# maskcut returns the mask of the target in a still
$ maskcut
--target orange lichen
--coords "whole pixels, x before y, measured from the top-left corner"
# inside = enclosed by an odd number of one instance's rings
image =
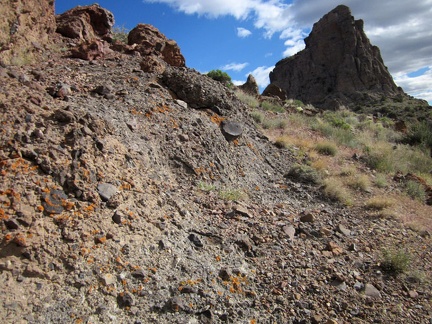
[[[44,207],[42,205],[38,205],[36,208],[37,211],[42,212],[44,211]]]
[[[220,262],[221,260],[221,258],[218,254],[215,258],[217,262]]]
[[[225,119],[225,118],[220,116],[216,114],[213,114],[210,118],[212,122],[218,125],[219,127],[220,125]]]

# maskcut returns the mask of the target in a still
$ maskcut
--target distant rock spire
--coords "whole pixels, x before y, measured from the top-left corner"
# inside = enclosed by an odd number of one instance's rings
[[[397,87],[383,61],[378,47],[372,45],[363,30],[363,20],[354,20],[349,8],[343,5],[339,5],[315,23],[310,34],[305,40],[306,48],[295,55],[278,62],[270,75],[271,84],[275,85],[284,90],[289,98],[293,98],[327,109],[336,108],[340,106],[351,106],[379,101],[382,97],[393,97],[405,95],[402,89]]]

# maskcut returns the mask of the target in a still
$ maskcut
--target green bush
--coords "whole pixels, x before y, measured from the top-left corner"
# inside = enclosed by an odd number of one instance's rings
[[[303,165],[297,164],[290,169],[288,173],[285,177],[293,180],[299,182],[317,184],[321,182],[321,178],[318,172],[313,168],[307,165]]]
[[[225,72],[222,71],[218,69],[217,70],[213,70],[207,73],[207,76],[215,80],[220,82],[226,86],[231,86],[233,85],[231,77]]]
[[[410,264],[411,259],[409,255],[406,251],[401,249],[397,250],[390,249],[386,249],[382,251],[383,259],[381,263],[381,267],[385,272],[396,275],[407,271]]]
[[[425,202],[426,198],[426,192],[424,186],[420,183],[416,181],[410,180],[406,183],[405,187],[407,194],[412,198],[417,200],[421,202]]]
[[[129,43],[128,42],[128,36],[129,30],[127,29],[123,26],[114,26],[112,29],[112,38],[115,43],[117,41],[125,44]]]
[[[334,156],[337,154],[337,148],[335,144],[330,142],[320,142],[322,143],[317,143],[315,146],[315,150],[319,153],[323,155]]]

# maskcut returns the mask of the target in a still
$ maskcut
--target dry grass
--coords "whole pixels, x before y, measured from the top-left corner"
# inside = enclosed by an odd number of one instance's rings
[[[394,201],[388,197],[384,196],[375,196],[377,197],[370,198],[370,199],[366,201],[366,207],[370,209],[377,210],[383,210],[390,207],[394,205]]]
[[[328,178],[323,181],[324,187],[324,194],[329,198],[332,200],[340,202],[345,205],[349,206],[353,204],[353,201],[349,191],[338,178],[337,178],[332,177]]]
[[[314,170],[320,177],[324,193],[328,198],[346,205],[350,205],[365,209],[365,213],[373,217],[388,218],[396,218],[413,228],[432,231],[432,206],[425,205],[423,193],[414,186],[409,187],[410,196],[417,199],[410,198],[406,192],[408,188],[394,181],[393,176],[398,170],[404,174],[411,172],[425,179],[428,184],[432,184],[432,177],[429,173],[432,168],[432,159],[424,154],[421,150],[405,145],[395,143],[402,137],[390,128],[386,128],[384,123],[378,122],[347,112],[336,112],[317,117],[310,117],[297,113],[279,115],[279,119],[287,119],[289,127],[268,129],[265,134],[279,147],[290,149],[297,158],[301,165],[306,157],[309,162],[308,167]],[[337,154],[327,153],[327,147],[334,145],[337,150]],[[361,159],[352,159],[355,152]],[[267,115],[272,113],[266,112],[261,112]]]

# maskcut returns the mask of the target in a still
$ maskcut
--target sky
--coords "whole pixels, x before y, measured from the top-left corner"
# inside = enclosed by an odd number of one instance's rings
[[[334,0],[124,0],[98,0],[99,5],[113,13],[116,27],[131,30],[139,23],[151,24],[160,30],[167,38],[176,40],[189,68],[193,68],[203,73],[216,69],[226,71],[237,85],[245,82],[249,73],[254,76],[262,91],[269,82],[269,72],[273,70],[275,64],[284,57],[291,56],[304,48],[304,38],[308,36],[314,23],[338,5],[343,4],[350,7],[353,17],[364,21],[364,30],[372,44],[379,47],[384,61],[397,85],[402,87],[405,92],[417,98],[425,99],[432,105],[432,0],[417,0],[413,1],[399,0]],[[54,7],[58,14],[76,6],[93,4],[95,0],[57,0]]]

